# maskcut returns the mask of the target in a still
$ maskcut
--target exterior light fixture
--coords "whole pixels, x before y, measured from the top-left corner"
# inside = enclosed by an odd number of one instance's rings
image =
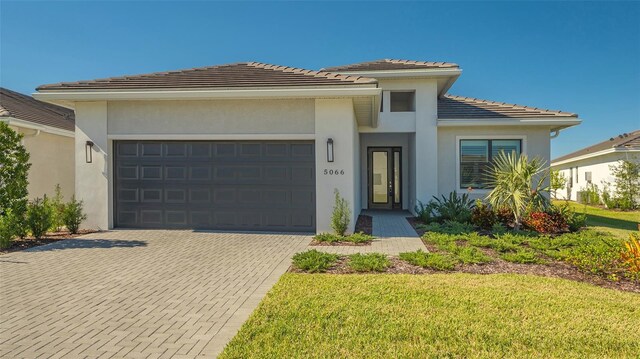
[[[91,141],[86,141],[85,150],[86,163],[92,163],[92,154],[93,150],[92,149],[94,145],[95,144]]]
[[[327,161],[330,162],[334,162],[334,152],[333,139],[331,138],[330,137],[327,141]]]

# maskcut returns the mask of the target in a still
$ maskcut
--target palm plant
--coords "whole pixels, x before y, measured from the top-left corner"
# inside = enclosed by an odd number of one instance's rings
[[[520,229],[523,216],[530,210],[542,210],[547,208],[550,202],[547,194],[549,190],[546,180],[548,176],[544,161],[538,158],[528,159],[527,155],[518,155],[514,152],[508,154],[502,151],[495,158],[493,166],[487,173],[489,185],[493,188],[486,198],[494,208],[508,208],[514,214],[514,229]]]

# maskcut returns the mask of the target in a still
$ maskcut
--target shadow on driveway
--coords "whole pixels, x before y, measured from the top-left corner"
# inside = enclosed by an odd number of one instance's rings
[[[67,240],[64,240],[49,244],[26,249],[22,252],[38,252],[71,249],[82,249],[105,248],[119,248],[142,247],[147,246],[146,242],[137,240],[117,240],[95,239],[71,239]]]

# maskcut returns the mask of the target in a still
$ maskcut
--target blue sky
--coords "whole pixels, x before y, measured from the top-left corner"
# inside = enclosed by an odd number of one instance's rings
[[[552,157],[558,156],[624,132],[640,128],[640,2],[447,2],[355,2],[296,3],[142,2],[13,2],[1,0],[0,9],[0,85],[30,94],[39,84],[195,67],[241,61],[257,61],[312,69],[381,58],[393,58],[457,62],[463,69],[463,74],[451,90],[452,94],[575,112],[584,120],[582,125],[565,131],[552,142]]]

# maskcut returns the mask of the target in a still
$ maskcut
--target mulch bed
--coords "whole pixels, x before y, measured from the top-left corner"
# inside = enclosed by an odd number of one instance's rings
[[[369,235],[372,235],[372,217],[367,215],[361,215],[363,214],[359,215],[355,226],[355,232],[362,232]]]
[[[72,234],[69,232],[58,232],[48,233],[44,236],[39,239],[36,239],[32,237],[26,237],[22,239],[14,239],[10,248],[0,249],[0,255],[23,250],[52,243],[63,240],[70,239],[87,234],[97,232],[92,230],[81,230],[76,234]]]

